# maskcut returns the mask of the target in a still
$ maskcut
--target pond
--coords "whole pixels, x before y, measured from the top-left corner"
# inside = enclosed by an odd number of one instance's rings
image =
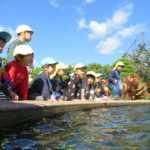
[[[44,118],[39,121],[35,122],[31,122],[27,124],[19,126],[9,129],[0,129],[0,149],[5,150],[10,150],[14,149],[19,150],[23,149],[26,150],[87,150],[91,149],[98,150],[123,150],[139,150],[146,150],[150,149],[150,105],[143,105],[139,106],[130,106],[118,107],[100,108],[89,110],[72,112],[52,117],[54,118]]]

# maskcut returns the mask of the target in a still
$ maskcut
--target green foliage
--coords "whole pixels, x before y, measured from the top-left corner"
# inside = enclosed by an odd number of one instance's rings
[[[117,60],[113,65],[113,68],[116,64],[116,63],[120,61],[124,63],[125,66],[124,67],[121,73],[122,77],[126,77],[130,75],[136,75],[137,73],[134,67],[129,59],[125,58],[121,58]]]
[[[107,77],[108,79],[109,73],[112,69],[113,68],[109,65],[105,65],[103,66],[99,64],[95,63],[90,63],[92,64],[88,64],[86,71],[86,72],[91,71],[95,71],[93,72],[104,74],[106,79]]]
[[[40,72],[41,70],[42,72],[42,68],[40,67],[38,67],[34,69],[31,75],[31,78],[34,79]]]
[[[94,63],[90,63],[92,64],[88,64],[86,71],[91,71],[91,70],[97,73],[100,73],[102,69],[102,66],[100,64]]]
[[[4,57],[0,57],[1,61],[2,59],[3,64],[6,64],[6,58]]]
[[[149,44],[144,43],[139,45],[138,46],[129,56],[129,57],[132,62],[132,63],[134,66],[138,74],[143,78],[144,82],[146,82],[148,85],[149,91],[150,93],[150,48]]]
[[[69,78],[71,73],[75,72],[74,71],[73,67],[70,65],[68,65],[70,66],[66,69],[65,74],[63,77],[63,80],[65,80]]]

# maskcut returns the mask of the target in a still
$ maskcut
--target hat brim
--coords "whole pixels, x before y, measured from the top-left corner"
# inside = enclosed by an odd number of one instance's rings
[[[7,32],[0,32],[0,37],[4,39],[6,42],[7,44],[11,39],[12,38],[11,34],[10,34]]]

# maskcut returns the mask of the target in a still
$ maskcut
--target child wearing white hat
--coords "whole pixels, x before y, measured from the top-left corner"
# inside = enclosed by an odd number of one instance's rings
[[[32,30],[29,26],[25,25],[19,25],[16,30],[16,34],[18,35],[18,39],[16,39],[9,44],[7,54],[7,63],[8,63],[14,60],[15,58],[13,56],[14,51],[15,47],[19,45],[24,44],[27,42],[30,42],[32,38],[32,34],[34,33],[33,28]]]
[[[63,81],[63,78],[62,80],[64,73],[65,75],[65,71],[68,67],[68,65],[66,65],[61,62],[59,62],[56,66],[56,68],[53,79],[51,80],[53,92],[51,98],[59,100],[61,99],[61,100],[63,99],[62,96],[64,92],[65,85],[65,81]]]
[[[80,91],[82,84],[82,79],[81,79],[84,75],[85,70],[86,66],[84,64],[80,63],[79,63],[75,65],[74,68],[74,74],[70,77],[70,81],[68,82],[68,86],[64,93],[64,96],[65,94],[67,100],[80,99],[81,97],[81,89]]]
[[[81,99],[85,99],[90,100],[92,99],[92,95],[94,94],[94,84],[96,76],[96,73],[92,71],[88,71],[86,75],[86,77],[83,81],[81,91]]]
[[[19,99],[23,100],[27,100],[28,98],[28,73],[27,66],[28,66],[32,65],[33,61],[33,57],[34,53],[33,49],[30,46],[26,45],[20,45],[15,48],[13,56],[15,57],[15,60],[7,64],[5,68],[6,72],[9,74],[12,85],[13,90],[19,95]]]
[[[122,88],[122,87],[121,72],[124,67],[124,63],[122,62],[117,62],[117,63],[113,69],[114,70],[110,72],[109,79],[109,85],[111,86],[112,90],[112,95],[114,98],[115,99],[120,99]]]

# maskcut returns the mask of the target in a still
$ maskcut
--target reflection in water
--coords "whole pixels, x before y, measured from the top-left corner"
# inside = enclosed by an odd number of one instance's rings
[[[102,108],[85,111],[71,112],[61,116],[56,116],[52,118],[44,118],[39,122],[27,124],[23,126],[8,130],[1,130],[0,136],[0,148],[3,150],[10,150],[17,146],[21,149],[36,150],[45,150],[62,149],[69,150],[73,149],[82,150],[92,149],[117,150],[123,149],[127,150],[134,149],[139,149],[146,150],[150,149],[150,106],[143,105],[141,106],[137,106]]]

